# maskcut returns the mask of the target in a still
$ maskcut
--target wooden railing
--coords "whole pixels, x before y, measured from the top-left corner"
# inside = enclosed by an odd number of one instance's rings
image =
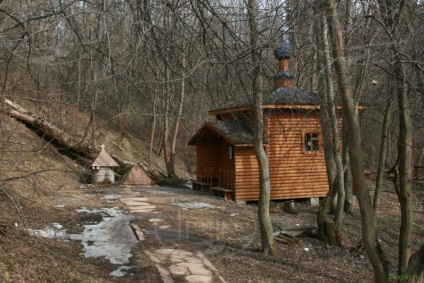
[[[210,187],[214,185],[214,174],[214,168],[212,167],[202,167],[197,170],[199,170],[197,176],[196,181],[193,181],[193,190],[209,191]]]
[[[218,187],[212,187],[212,191],[215,195],[222,196],[223,196],[225,200],[229,200],[233,199],[234,195],[235,187],[235,176],[234,171],[230,170],[227,170],[220,168],[219,173]]]
[[[219,174],[218,187],[225,188],[233,190],[235,189],[235,175],[233,170],[228,170],[220,168],[219,170]]]

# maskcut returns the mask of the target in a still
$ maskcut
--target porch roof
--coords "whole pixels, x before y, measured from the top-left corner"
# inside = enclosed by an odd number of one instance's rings
[[[253,145],[253,132],[250,128],[240,121],[224,120],[225,121],[210,122],[206,122],[196,133],[190,140],[188,143],[190,145],[194,145],[200,142],[206,142],[217,141],[220,137],[224,139],[232,145]]]

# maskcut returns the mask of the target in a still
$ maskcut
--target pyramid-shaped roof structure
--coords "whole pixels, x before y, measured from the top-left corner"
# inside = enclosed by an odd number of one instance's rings
[[[105,151],[104,147],[106,146],[102,145],[102,150],[94,161],[91,166],[94,167],[119,167],[120,165]]]
[[[121,183],[123,185],[152,185],[155,183],[154,182],[142,168],[136,164],[131,167],[131,168],[123,177]]]

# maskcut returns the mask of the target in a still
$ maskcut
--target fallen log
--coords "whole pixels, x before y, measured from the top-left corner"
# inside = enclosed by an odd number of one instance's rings
[[[23,108],[17,104],[6,98],[2,100],[4,107],[2,107],[3,111],[8,115],[24,124],[48,141],[55,144],[59,151],[64,150],[72,153],[72,157],[78,161],[82,165],[87,166],[99,152],[98,150],[93,150],[79,142],[69,135],[63,130],[39,116]],[[164,176],[161,172],[152,168],[143,162],[137,163],[154,181],[159,177]],[[115,155],[111,155],[121,166],[130,167],[135,164],[134,162],[126,161]]]
[[[93,159],[93,153],[91,149],[83,145],[65,132],[65,131],[50,123],[41,117],[23,108],[10,100],[5,98],[3,99],[4,111],[11,117],[21,122],[41,136],[45,139],[53,142],[61,149],[68,150],[84,158]]]
[[[297,227],[292,227],[281,229],[280,234],[291,238],[295,238],[303,235],[312,236],[316,234],[317,226],[295,226]]]
[[[317,226],[315,225],[312,225],[308,226],[299,226],[284,228],[285,229],[281,228],[281,229],[285,231],[298,231],[313,230],[317,229]]]
[[[297,239],[291,238],[280,234],[274,237],[275,241],[282,243],[289,244],[295,244],[299,241]]]

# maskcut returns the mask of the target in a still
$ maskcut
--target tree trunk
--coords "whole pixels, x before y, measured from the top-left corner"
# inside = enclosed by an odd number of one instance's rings
[[[177,115],[174,128],[171,144],[170,159],[169,170],[168,175],[172,175],[171,176],[176,178],[177,176],[175,172],[175,167],[176,149],[177,139],[179,131],[180,123],[183,109],[186,89],[185,82],[186,55],[185,53],[186,51],[186,47],[184,42],[183,44],[183,49],[182,47],[183,52],[182,65],[182,72],[181,85],[180,98]]]
[[[319,70],[325,70],[319,78],[319,83],[321,92],[320,95],[322,99],[320,115],[321,117],[321,129],[323,137],[325,161],[329,186],[329,192],[322,203],[318,214],[317,221],[320,232],[325,234],[319,237],[332,244],[336,244],[335,238],[335,234],[331,235],[327,234],[330,231],[340,231],[344,204],[343,168],[339,150],[339,138],[337,118],[334,102],[334,94],[331,70],[331,61],[327,37],[328,31],[325,14],[321,13],[320,19],[317,23],[316,31],[319,54],[318,55]],[[341,196],[337,198],[335,225],[335,229],[326,229],[327,222],[326,211],[326,204],[334,199],[336,194]],[[331,122],[331,133],[328,128]],[[333,136],[333,141],[329,138]]]
[[[260,65],[261,55],[257,45],[258,43],[258,36],[256,23],[256,19],[258,8],[257,0],[248,0],[248,10],[250,33],[250,38],[251,58],[253,66],[252,77],[252,83],[253,103],[252,108],[254,119],[253,118],[254,140],[254,149],[259,168],[260,190],[258,209],[258,216],[261,232],[262,248],[263,254],[276,254],[277,252],[273,237],[273,231],[269,212],[270,192],[270,184],[268,160],[263,144],[263,138],[264,120],[262,107],[263,95],[260,89]]]
[[[336,178],[336,172],[334,166],[334,156],[332,152],[331,136],[329,128],[329,120],[327,108],[328,105],[326,92],[332,91],[332,83],[327,83],[332,80],[331,75],[329,78],[329,70],[327,69],[324,52],[323,36],[323,25],[322,18],[318,18],[320,19],[315,21],[315,31],[317,47],[317,62],[319,70],[326,70],[320,72],[318,79],[319,89],[319,94],[321,98],[320,113],[320,121],[324,151],[324,155],[326,168],[327,178],[329,186],[329,190],[324,198],[320,203],[317,215],[318,237],[320,240],[326,243],[328,242],[326,231],[327,211],[327,205],[333,197],[333,185]]]
[[[336,8],[335,0],[323,1],[327,5],[329,28],[330,31],[335,62],[334,63],[337,75],[338,83],[344,111],[349,129],[349,138],[348,142],[350,161],[352,173],[355,183],[355,187],[359,205],[360,205],[362,228],[362,237],[364,245],[374,270],[375,282],[388,282],[387,273],[387,263],[381,260],[381,255],[378,249],[376,231],[376,221],[368,190],[366,186],[361,145],[361,132],[358,113],[355,110],[352,90],[347,75],[347,68],[344,50],[342,31]]]
[[[345,195],[344,186],[343,167],[342,160],[340,154],[340,150],[339,129],[337,116],[335,104],[334,91],[329,91],[327,92],[330,111],[330,118],[332,131],[333,143],[332,141],[333,154],[336,167],[336,178],[335,184],[337,187],[337,204],[335,212],[335,232],[340,233],[344,209],[344,205]],[[323,27],[323,37],[324,51],[327,70],[328,70],[327,79],[327,84],[329,87],[332,83],[331,76],[331,71],[328,69],[331,65],[331,60],[327,38],[327,27],[325,19],[325,15],[323,13],[322,17]]]
[[[407,83],[404,81],[399,83],[398,90],[398,103],[400,120],[399,131],[399,162],[400,184],[401,223],[399,241],[399,256],[398,271],[400,275],[405,273],[411,253],[412,231],[413,225],[413,217],[412,188],[412,178],[413,174],[412,165],[412,146],[413,142],[412,135],[412,126],[410,118],[410,111],[407,90]],[[404,74],[399,65],[397,75],[405,78]],[[398,64],[402,64],[399,56]]]
[[[165,90],[164,104],[163,131],[163,147],[164,159],[167,171],[168,178],[169,177],[173,177],[173,173],[172,170],[170,157],[169,138],[169,119],[168,114],[169,116],[170,100],[170,85],[169,87],[170,81],[170,71],[168,66],[166,66],[166,70],[165,71],[166,75]]]
[[[345,119],[343,119],[343,143],[342,156],[344,172],[344,185],[345,195],[344,212],[347,214],[352,214],[353,204],[353,198],[352,177],[349,160],[348,137],[348,131]]]
[[[421,276],[424,272],[424,245],[422,245],[421,248],[410,257],[407,268],[406,269],[404,274],[406,275],[410,275],[411,277],[411,282],[417,282],[421,281],[419,280]]]
[[[153,109],[152,114],[150,125],[150,134],[149,153],[149,160],[148,162],[150,166],[152,161],[152,156],[154,144],[155,137],[156,119],[156,107],[157,106],[153,105]]]
[[[387,159],[388,135],[389,128],[391,123],[392,113],[392,109],[393,99],[392,95],[387,99],[387,103],[384,115],[382,135],[381,136],[381,141],[378,166],[376,180],[375,195],[374,193],[373,208],[377,214],[381,189],[382,187],[382,183],[385,171],[385,167]]]

